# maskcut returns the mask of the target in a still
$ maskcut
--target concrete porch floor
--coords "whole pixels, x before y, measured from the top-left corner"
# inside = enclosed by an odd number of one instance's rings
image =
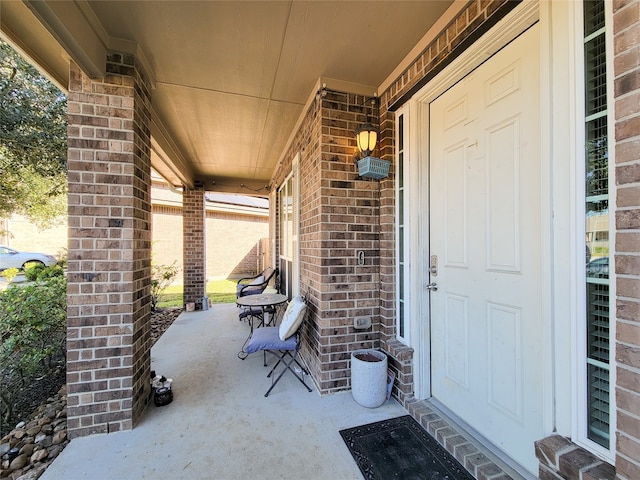
[[[361,474],[339,434],[339,430],[406,414],[406,410],[393,399],[373,410],[358,406],[349,392],[320,396],[310,378],[306,377],[313,390],[310,394],[292,375],[286,374],[266,399],[263,395],[271,384],[261,354],[253,354],[243,361],[236,356],[249,332],[248,325],[237,320],[237,307],[233,304],[217,304],[207,311],[182,313],[154,346],[151,353],[153,371],[173,379],[174,401],[160,408],[150,404],[141,420],[133,430],[73,439],[41,478],[46,480],[69,479],[232,479],[249,478],[310,479],[361,479]]]

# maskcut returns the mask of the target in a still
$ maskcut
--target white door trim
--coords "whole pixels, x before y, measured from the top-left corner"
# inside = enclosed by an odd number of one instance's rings
[[[538,2],[524,2],[503,19],[489,32],[472,45],[414,96],[410,101],[411,151],[416,153],[413,157],[417,159],[409,164],[410,173],[409,178],[416,179],[410,186],[411,203],[412,207],[409,216],[412,222],[412,231],[428,234],[429,218],[428,214],[429,194],[428,189],[419,186],[429,185],[428,169],[423,166],[428,165],[429,151],[429,141],[418,132],[429,131],[429,103],[485,61],[540,19]],[[423,266],[413,271],[421,277],[410,283],[413,288],[411,295],[413,302],[411,310],[411,331],[419,334],[411,337],[414,350],[414,394],[419,400],[431,397],[430,373],[431,369],[430,364],[431,353],[429,348],[430,326],[429,311],[429,293],[425,289],[423,279],[428,278],[429,260],[428,241],[422,238],[418,247],[410,249],[410,264]],[[420,188],[414,189],[416,183]],[[421,216],[419,210],[424,211]]]

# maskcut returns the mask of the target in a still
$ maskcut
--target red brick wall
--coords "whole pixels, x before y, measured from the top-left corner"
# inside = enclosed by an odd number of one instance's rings
[[[184,303],[194,303],[201,306],[201,301],[206,293],[206,244],[204,195],[205,193],[203,188],[190,189],[186,187],[183,190],[183,280]]]
[[[68,428],[70,437],[130,429],[141,415],[150,391],[149,285],[150,271],[150,153],[149,118],[150,96],[148,85],[137,68],[133,56],[110,54],[107,60],[107,75],[102,82],[89,80],[72,62],[68,101],[68,220],[69,224],[67,381],[68,385]]]
[[[349,358],[354,349],[375,347],[378,336],[379,246],[378,210],[379,182],[372,180],[359,178],[354,160],[355,147],[354,130],[366,120],[363,111],[364,97],[346,93],[330,91],[312,105],[276,178],[276,184],[280,184],[291,169],[291,161],[299,152],[301,177],[300,193],[301,207],[300,227],[301,273],[301,292],[310,294],[312,321],[306,332],[304,357],[322,394],[350,388]],[[353,318],[358,315],[371,315],[374,324],[369,330],[357,331],[353,328]],[[366,261],[364,266],[357,266],[357,253],[364,249]]]
[[[268,267],[268,250],[270,246],[268,241],[269,227],[267,217],[252,217],[245,215],[236,215],[214,212],[207,212],[206,224],[207,228],[207,274],[209,278],[236,278],[255,275]]]
[[[614,45],[615,147],[615,175],[617,208],[615,213],[616,235],[615,247],[616,315],[616,360],[617,364],[616,401],[617,412],[616,457],[616,469],[618,478],[640,478],[640,385],[640,306],[640,113],[640,0],[618,0],[613,2]]]

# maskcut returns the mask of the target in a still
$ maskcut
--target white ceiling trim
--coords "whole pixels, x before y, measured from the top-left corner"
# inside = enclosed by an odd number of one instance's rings
[[[106,45],[98,33],[94,29],[76,3],[68,2],[45,2],[33,0],[26,0],[25,3],[28,7],[56,40],[60,43],[73,59],[90,78],[103,78],[105,74]]]

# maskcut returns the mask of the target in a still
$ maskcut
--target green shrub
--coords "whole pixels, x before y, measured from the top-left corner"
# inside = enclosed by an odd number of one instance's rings
[[[8,268],[1,271],[0,274],[9,282],[13,281],[13,280],[17,275],[19,273],[19,269],[14,267],[10,268]]]
[[[57,264],[52,266],[46,267],[39,272],[36,281],[42,281],[57,277],[61,277],[64,276],[64,269],[59,265]]]
[[[47,366],[46,360],[54,354],[64,354],[64,342],[66,334],[66,280],[62,277],[55,277],[41,283],[22,286],[11,286],[0,294],[0,363],[3,369],[12,364],[20,371],[26,374],[34,373],[42,366]],[[19,363],[14,363],[12,359],[17,359]]]
[[[25,278],[30,281],[43,281],[52,278],[56,277],[60,277],[64,275],[64,271],[62,267],[58,264],[46,267],[39,263],[29,263],[25,269]]]
[[[152,311],[156,310],[160,294],[173,282],[179,271],[176,260],[170,265],[152,265],[151,270],[151,305]]]
[[[36,281],[39,274],[46,267],[42,263],[36,262],[30,262],[25,264],[24,271],[25,278],[29,281]]]
[[[65,357],[66,329],[66,279],[61,275],[29,285],[11,285],[0,294],[0,408],[3,418],[9,418],[13,404],[13,396],[32,379],[47,374],[55,365],[57,361],[63,361]]]

